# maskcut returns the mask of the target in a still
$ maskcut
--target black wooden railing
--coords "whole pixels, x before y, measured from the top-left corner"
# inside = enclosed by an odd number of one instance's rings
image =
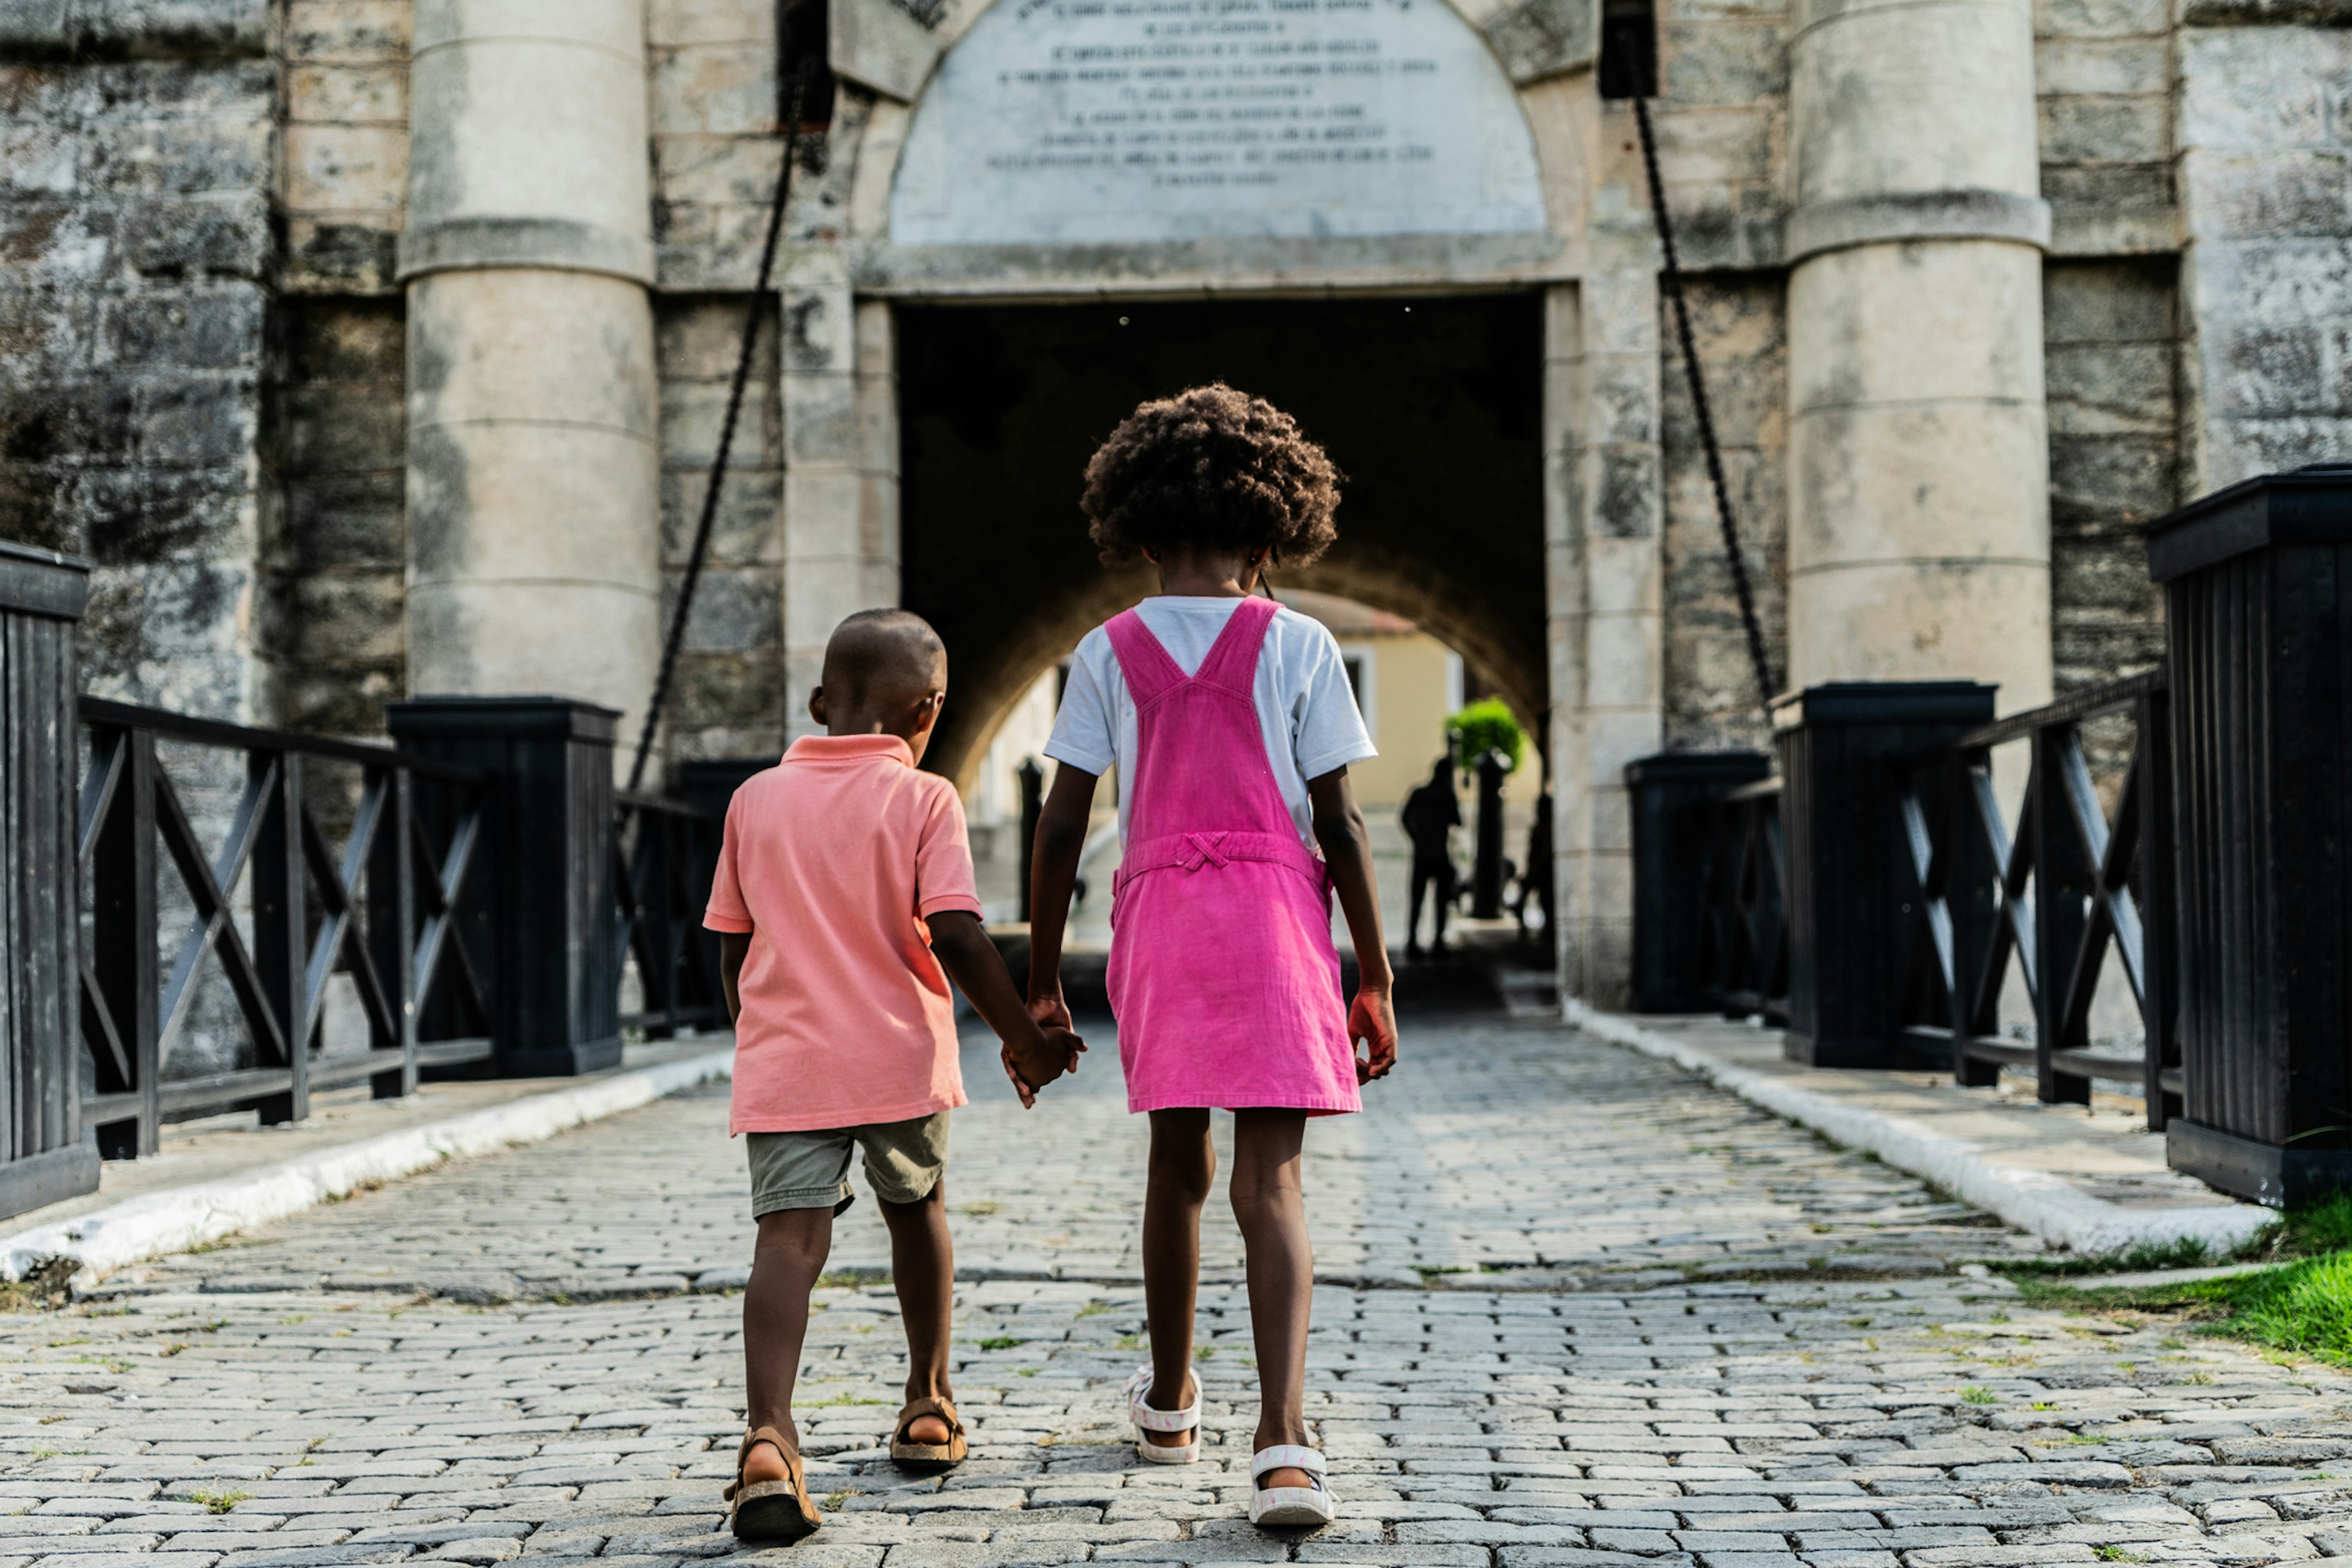
[[[1900,771],[1895,789],[1913,919],[1900,1023],[1906,1040],[1945,1058],[1961,1084],[1992,1084],[2005,1066],[2033,1074],[2041,1100],[2087,1103],[2094,1079],[2138,1081],[2144,1088],[2150,1128],[2162,1131],[2181,1096],[2175,984],[2174,817],[2170,798],[2170,721],[2165,672],[2157,668],[1978,728]],[[2144,1045],[2137,1061],[2091,1049],[2091,1009],[2111,952],[2139,1011]],[[2084,721],[2110,714],[2129,714],[2134,733],[2111,815],[2104,805],[2082,742]],[[2004,817],[1994,779],[1994,749],[2021,741],[2030,753],[2021,810],[2013,825]],[[2000,1033],[2001,992],[2013,972],[2033,1012],[2030,1041]]]
[[[1710,1002],[1729,1017],[1757,1016],[1781,1025],[1789,1018],[1789,971],[1786,855],[1780,819],[1781,780],[1770,777],[1732,789],[1712,803],[1711,845],[1705,905],[1710,952],[1705,989]]]
[[[79,974],[82,1039],[94,1070],[79,1115],[105,1158],[152,1153],[162,1121],[252,1106],[266,1122],[303,1118],[312,1090],[367,1079],[379,1098],[413,1091],[421,1068],[475,1062],[489,1057],[492,1003],[458,910],[467,894],[486,794],[480,772],[393,750],[189,718],[161,710],[84,698],[79,707],[90,758],[80,791],[77,855],[89,920]],[[257,1059],[252,1065],[174,1077],[168,1069],[196,1002],[207,959],[216,962]],[[219,848],[208,854],[158,742],[231,754],[242,777]],[[322,826],[305,783],[311,763],[355,768],[360,784],[340,847]],[[349,975],[366,1023],[366,1050],[322,1055],[322,1024],[331,976]],[[166,863],[193,912],[164,956]],[[237,919],[240,885],[249,910],[250,942]]]
[[[643,1030],[651,1037],[669,1037],[682,1029],[723,1026],[729,1020],[719,977],[716,942],[701,925],[718,856],[724,816],[688,802],[625,792],[617,796],[614,842],[617,935],[614,948],[635,957],[642,1001],[637,1011],[621,1014],[622,1027]]]
[[[1968,680],[1822,683],[1773,700],[1777,782],[1751,784],[1762,753],[1668,753],[1628,764],[1634,875],[1634,1004],[1663,1012],[1706,1005],[1776,1017],[1775,979],[1786,975],[1783,1055],[1819,1067],[1948,1068],[1963,1084],[1988,1085],[2006,1068],[2031,1073],[2042,1100],[2087,1102],[2095,1081],[2137,1082],[2171,1165],[2236,1194],[2287,1205],[2352,1185],[2352,465],[2323,465],[2242,481],[2148,525],[2148,574],[2166,592],[2164,666],[1996,721],[1994,688]],[[2110,972],[2137,1012],[2137,1050],[2094,1040],[2095,1009]],[[2024,998],[2028,1016],[2004,1032],[2003,993]],[[2002,775],[2023,786],[2014,821],[2003,810]]]

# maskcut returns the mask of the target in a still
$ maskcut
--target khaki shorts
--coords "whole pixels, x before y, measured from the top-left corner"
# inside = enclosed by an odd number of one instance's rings
[[[754,1218],[775,1212],[831,1206],[837,1215],[855,1200],[847,1177],[853,1148],[863,1148],[866,1178],[878,1201],[897,1205],[913,1204],[928,1197],[942,1175],[948,1152],[950,1112],[943,1110],[923,1118],[845,1129],[746,1133]]]

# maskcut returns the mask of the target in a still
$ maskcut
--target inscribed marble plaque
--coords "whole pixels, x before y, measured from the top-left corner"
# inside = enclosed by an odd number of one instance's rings
[[[999,0],[948,54],[918,106],[893,190],[891,236],[901,246],[981,244],[1087,245],[1245,237],[1301,238],[1541,231],[1545,215],[1532,138],[1513,89],[1482,37],[1443,0]]]

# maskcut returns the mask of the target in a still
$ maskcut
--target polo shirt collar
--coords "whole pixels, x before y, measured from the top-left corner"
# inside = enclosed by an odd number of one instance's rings
[[[911,748],[905,740],[891,735],[869,734],[845,736],[811,735],[793,740],[784,757],[787,762],[842,762],[869,759],[893,759],[911,768],[915,764]]]

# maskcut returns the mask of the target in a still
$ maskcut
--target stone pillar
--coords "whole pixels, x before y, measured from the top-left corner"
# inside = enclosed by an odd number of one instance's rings
[[[653,277],[642,0],[417,0],[415,26],[410,205],[399,257],[408,293],[408,690],[419,694],[552,693],[619,709],[631,734],[654,681],[660,636],[657,396],[649,289]]]
[[[1800,0],[1790,52],[1794,209],[1789,221],[1790,689],[1839,679],[1964,678],[1999,684],[2005,710],[2036,705],[2051,693],[2047,454],[2040,273],[2051,220],[2039,194],[2031,6],[2027,0]]]
[[[1548,294],[1545,422],[1558,948],[1562,992],[1604,1006],[1622,1005],[1629,994],[1632,956],[1632,836],[1623,768],[1663,746],[1658,299],[1654,270],[1626,267],[1590,274],[1576,285],[1556,287]]]

